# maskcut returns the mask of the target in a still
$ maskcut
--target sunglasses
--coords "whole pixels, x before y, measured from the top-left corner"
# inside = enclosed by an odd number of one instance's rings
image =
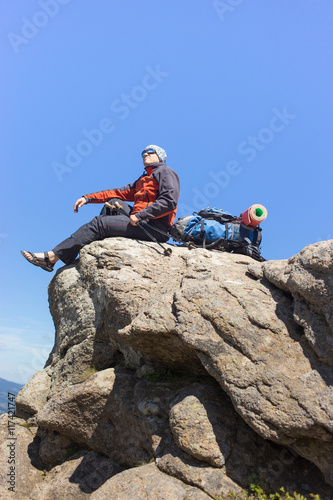
[[[156,151],[154,149],[150,148],[145,150],[141,153],[142,158],[144,155],[145,154],[150,154],[148,155],[156,153]]]

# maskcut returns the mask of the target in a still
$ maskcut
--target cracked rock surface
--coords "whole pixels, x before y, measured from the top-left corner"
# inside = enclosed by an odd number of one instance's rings
[[[36,374],[20,392],[17,399],[18,415],[38,425],[34,442],[48,471],[42,490],[36,486],[32,498],[43,498],[43,491],[53,491],[57,476],[65,482],[70,469],[66,449],[71,448],[78,453],[91,453],[91,459],[101,463],[107,459],[111,465],[100,481],[83,492],[86,497],[103,498],[117,490],[120,498],[133,498],[133,490],[119,487],[122,476],[140,486],[137,498],[151,498],[144,493],[168,481],[176,499],[199,498],[206,493],[213,498],[229,491],[238,492],[247,487],[252,474],[260,476],[271,491],[282,486],[305,494],[318,493],[327,500],[333,497],[333,340],[333,261],[333,240],[312,245],[287,261],[268,261],[259,264],[248,257],[212,251],[174,247],[170,257],[164,257],[157,244],[116,238],[92,243],[81,251],[80,260],[59,270],[49,284],[49,303],[56,330],[55,343],[45,368]],[[51,473],[56,468],[63,472]]]

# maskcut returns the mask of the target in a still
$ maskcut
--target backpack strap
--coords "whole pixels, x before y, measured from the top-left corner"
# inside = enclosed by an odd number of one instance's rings
[[[185,236],[184,241],[189,241],[191,238],[191,236],[194,230],[198,225],[199,223],[200,225],[202,221],[199,220],[199,221],[195,223],[193,227],[192,227],[190,232],[186,234],[186,238]]]
[[[225,238],[223,239],[228,240],[229,234],[229,228],[228,224],[225,224]]]
[[[200,238],[205,239],[206,239],[205,237],[204,224],[205,220],[203,218],[200,222]]]

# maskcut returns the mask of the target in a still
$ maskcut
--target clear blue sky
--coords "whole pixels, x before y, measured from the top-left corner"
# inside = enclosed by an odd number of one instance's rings
[[[268,208],[268,218],[263,224],[262,255],[268,259],[287,259],[308,244],[333,238],[332,219],[332,56],[333,4],[331,0],[204,0],[161,1],[18,0],[0,3],[1,111],[1,193],[0,254],[1,258],[0,377],[24,384],[43,365],[53,345],[54,329],[47,302],[47,287],[52,275],[30,265],[20,256],[20,250],[41,251],[50,249],[99,212],[98,205],[88,205],[74,215],[73,204],[82,194],[125,185],[142,174],[141,150],[148,144],[158,144],[168,152],[167,164],[179,173],[182,188],[178,215],[183,216],[208,205],[222,208],[237,215],[254,203],[261,203]]]

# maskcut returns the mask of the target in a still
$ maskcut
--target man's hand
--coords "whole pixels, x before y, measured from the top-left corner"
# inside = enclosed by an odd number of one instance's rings
[[[137,218],[135,214],[131,215],[130,216],[130,221],[131,225],[135,226],[140,222],[138,218]]]
[[[87,200],[83,197],[82,197],[76,201],[74,205],[74,212],[77,213],[79,208],[80,208],[87,203]]]

